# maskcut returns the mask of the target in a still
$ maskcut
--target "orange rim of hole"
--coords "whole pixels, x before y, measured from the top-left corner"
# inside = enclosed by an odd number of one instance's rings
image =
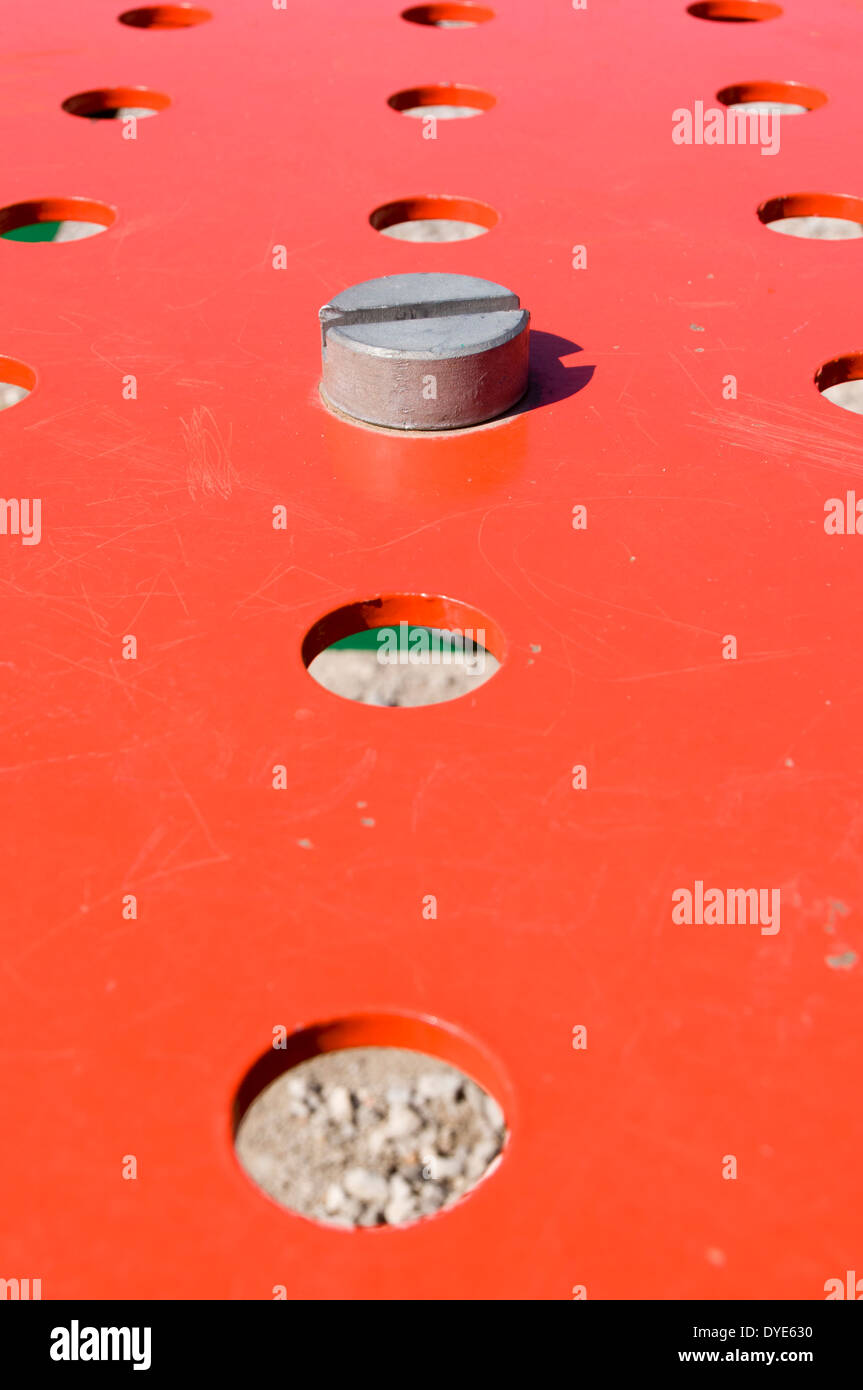
[[[498,1102],[504,1111],[508,1133],[512,1134],[513,1090],[504,1070],[486,1049],[457,1028],[430,1017],[390,1012],[373,1012],[338,1018],[304,1027],[290,1034],[284,1048],[269,1047],[245,1073],[236,1088],[230,1118],[232,1139],[251,1104],[264,1089],[281,1075],[313,1057],[350,1048],[371,1047],[401,1048],[433,1057],[461,1070]]]
[[[792,218],[815,216],[840,219],[863,224],[863,198],[851,195],[840,195],[817,193],[799,193],[770,198],[758,207],[757,212],[760,221],[765,224]]]
[[[473,223],[489,230],[496,226],[500,219],[498,213],[489,205],[472,199],[447,195],[420,195],[396,200],[377,207],[369,216],[370,225],[378,231],[406,222],[418,220],[449,220]]]
[[[88,222],[110,228],[118,218],[116,209],[97,200],[75,197],[56,197],[20,202],[0,208],[0,236],[23,227],[45,222],[60,222],[67,221]]]
[[[157,113],[165,109],[171,104],[168,95],[143,87],[113,87],[93,90],[76,94],[65,99],[61,104],[63,109],[70,114],[82,117],[90,117],[106,111],[115,111],[122,108],[136,108],[149,109]]]
[[[700,0],[686,7],[689,14],[701,19],[725,22],[753,22],[767,20],[779,17],[783,12],[781,6],[761,0]]]
[[[480,111],[488,111],[496,105],[496,98],[484,90],[472,86],[461,84],[437,84],[406,89],[394,94],[388,98],[388,105],[399,112],[426,106],[441,106],[470,107]]]
[[[768,82],[760,81],[729,85],[717,92],[717,99],[727,106],[751,102],[774,102],[801,105],[810,110],[814,110],[826,104],[828,99],[825,93],[816,88],[792,81],[778,82]]]
[[[0,355],[0,384],[16,386],[25,390],[29,393],[35,389],[37,378],[35,370],[22,361],[11,357]]]
[[[179,5],[158,5],[139,8],[123,12],[118,17],[119,22],[132,27],[140,28],[173,29],[191,27],[213,19],[212,12],[202,7],[181,4]]]
[[[814,381],[819,391],[823,392],[835,386],[858,380],[863,380],[863,351],[859,351],[841,355],[821,365],[815,374]]]
[[[409,22],[433,26],[449,23],[456,23],[476,25],[489,21],[495,17],[495,11],[488,7],[466,3],[441,3],[415,6],[402,11],[402,18]]]
[[[397,628],[400,622],[419,627],[484,633],[484,647],[502,666],[507,646],[502,631],[487,615],[470,605],[448,597],[424,594],[396,593],[344,605],[323,615],[307,632],[300,653],[307,669],[316,658],[336,642],[359,633],[385,627]]]

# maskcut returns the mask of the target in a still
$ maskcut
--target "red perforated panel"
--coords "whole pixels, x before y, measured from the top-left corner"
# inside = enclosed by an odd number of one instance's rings
[[[799,192],[858,195],[860,4],[791,0],[767,23],[709,23],[677,4],[500,0],[489,23],[450,31],[404,22],[393,0],[273,8],[267,0],[213,0],[213,20],[185,29],[129,28],[106,0],[48,1],[12,13],[5,28],[0,203],[83,196],[117,210],[106,233],[68,246],[0,241],[0,352],[36,370],[36,390],[0,417],[3,498],[42,499],[40,544],[2,534],[3,1019],[2,1276],[42,1277],[44,1297],[269,1298],[278,1284],[292,1297],[567,1298],[581,1285],[589,1298],[822,1298],[825,1280],[859,1267],[861,836],[861,539],[825,534],[824,504],[857,484],[861,421],[819,396],[812,377],[823,361],[860,349],[860,245],[778,237],[756,215],[763,200]],[[235,1164],[229,1128],[234,1091],[278,1027],[391,1012],[442,1019],[485,1053],[513,1132],[501,1169],[457,1208],[408,1230],[328,1231],[271,1205]],[[334,419],[320,404],[318,307],[350,283],[425,268],[481,276],[512,288],[532,312],[535,394],[529,409],[503,424],[452,438],[395,438]],[[370,709],[326,693],[306,673],[300,651],[307,629],[336,606],[401,592],[448,596],[487,614],[505,637],[503,669],[471,698],[418,710]],[[781,149],[675,144],[671,115],[736,83],[789,80],[824,91],[827,104],[781,123]],[[500,221],[474,241],[414,246],[377,233],[368,216],[391,201],[443,194],[489,204]],[[704,886],[781,890],[781,930],[672,922],[672,893]],[[497,105],[474,119],[438,122],[436,140],[386,102],[395,92],[452,81],[493,94]],[[172,103],[125,140],[120,121],[86,121],[61,108],[70,96],[116,85],[152,87]],[[438,920],[421,917],[426,894],[438,896]],[[288,790],[273,789],[273,766],[288,767]],[[137,1156],[138,1180],[123,1180],[124,1155]]]

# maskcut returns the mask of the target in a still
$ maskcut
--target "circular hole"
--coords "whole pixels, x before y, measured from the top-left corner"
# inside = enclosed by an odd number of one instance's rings
[[[62,102],[62,108],[70,114],[94,120],[115,119],[125,119],[129,117],[144,118],[153,116],[170,105],[169,97],[159,92],[141,87],[114,87],[94,90],[73,95]]]
[[[414,23],[446,29],[474,27],[494,18],[495,12],[489,8],[469,3],[442,3],[421,5],[409,8],[402,12],[402,18]]]
[[[0,208],[0,237],[10,240],[30,242],[65,242],[85,239],[106,231],[116,220],[116,211],[106,204],[93,199],[74,198],[49,198],[17,203]]]
[[[688,6],[688,13],[701,19],[723,22],[740,23],[761,21],[776,18],[782,15],[782,8],[778,5],[757,0],[699,0],[699,2]]]
[[[0,411],[7,409],[25,399],[36,386],[36,372],[26,364],[16,359],[0,355]]]
[[[160,5],[138,8],[121,13],[118,17],[119,22],[132,27],[150,29],[176,29],[194,26],[212,19],[212,13],[207,9],[197,6],[182,4],[178,5]]]
[[[483,235],[498,223],[499,217],[493,208],[476,200],[444,195],[426,195],[397,200],[380,206],[371,213],[369,221],[376,230],[392,238],[416,242],[442,242],[463,240]]]
[[[311,676],[329,692],[360,703],[389,707],[415,707],[442,703],[472,694],[495,674],[502,662],[505,643],[500,629],[479,611],[461,602],[440,596],[396,594],[346,605],[325,615],[308,631],[302,646],[302,658]]]
[[[863,237],[863,199],[848,195],[804,193],[772,198],[759,205],[758,218],[773,231],[801,238],[841,240]]]
[[[863,414],[863,352],[856,352],[837,357],[822,365],[815,374],[815,383],[822,395],[833,404],[856,414]]]
[[[497,103],[492,95],[478,88],[462,84],[439,84],[412,88],[396,93],[388,98],[388,104],[403,115],[416,118],[458,119],[477,116],[492,108]]]
[[[409,1225],[454,1205],[497,1167],[508,1136],[504,1112],[495,1095],[506,1092],[504,1080],[486,1053],[456,1031],[431,1020],[398,1015],[368,1015],[316,1025],[288,1036],[285,1048],[271,1048],[246,1075],[237,1092],[232,1118],[235,1152],[244,1172],[275,1202],[320,1223],[348,1228]]]
[[[729,85],[717,92],[717,100],[734,109],[773,111],[783,114],[804,114],[827,103],[827,96],[818,89],[791,81],[785,82],[753,82]]]

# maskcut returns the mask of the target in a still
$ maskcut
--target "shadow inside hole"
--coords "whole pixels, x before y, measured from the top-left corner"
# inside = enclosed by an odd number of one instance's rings
[[[863,353],[856,352],[843,355],[824,363],[815,374],[815,383],[819,391],[828,402],[851,413],[863,415]]]
[[[442,3],[414,6],[402,11],[401,17],[409,22],[442,29],[458,29],[475,27],[494,18],[494,11],[490,8],[471,3],[467,0],[465,3]]]
[[[76,94],[65,99],[61,104],[64,111],[71,115],[92,120],[142,119],[154,116],[170,106],[170,98],[163,93],[143,87],[119,87],[93,90]]]
[[[143,7],[123,12],[117,17],[119,22],[127,26],[144,29],[174,30],[192,27],[213,19],[212,13],[205,8],[189,4],[159,5]]]
[[[689,14],[700,19],[717,22],[734,23],[746,23],[763,21],[779,17],[784,13],[779,5],[760,0],[698,0],[687,7]]]

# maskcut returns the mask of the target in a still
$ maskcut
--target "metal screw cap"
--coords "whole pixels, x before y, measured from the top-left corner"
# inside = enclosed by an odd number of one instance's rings
[[[394,275],[367,281],[344,290],[320,310],[323,367],[322,388],[325,399],[341,413],[372,424],[404,430],[439,430],[463,427],[489,420],[509,409],[526,392],[528,381],[529,312],[520,307],[518,296],[500,285],[475,277],[433,272]]]

